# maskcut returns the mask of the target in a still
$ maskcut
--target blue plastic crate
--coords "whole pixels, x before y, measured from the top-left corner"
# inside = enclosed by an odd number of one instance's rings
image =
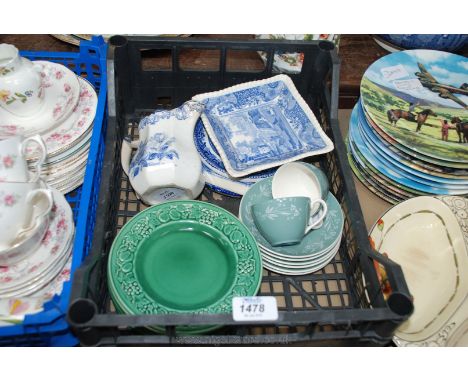
[[[73,346],[78,342],[72,334],[66,321],[66,314],[69,302],[73,275],[88,253],[92,241],[101,176],[101,172],[105,147],[105,140],[107,124],[106,112],[107,86],[106,60],[107,46],[102,37],[95,37],[90,41],[81,41],[79,53],[32,51],[21,51],[21,55],[32,60],[46,60],[63,64],[92,83],[98,93],[98,103],[84,181],[83,185],[65,196],[72,208],[76,228],[70,281],[64,284],[61,295],[57,295],[45,305],[42,312],[26,316],[22,324],[4,327],[0,327],[0,346]]]

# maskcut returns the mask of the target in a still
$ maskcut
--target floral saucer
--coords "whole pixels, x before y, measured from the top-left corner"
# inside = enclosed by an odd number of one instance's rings
[[[40,74],[43,97],[43,102],[41,108],[34,116],[25,118],[19,117],[0,108],[0,138],[13,135],[20,135],[29,136],[40,133],[43,134],[62,123],[69,117],[76,106],[79,98],[80,86],[78,79],[75,73],[63,65],[47,61],[35,61],[36,64],[42,67]]]
[[[74,234],[74,228],[73,215],[70,206],[62,194],[56,190],[52,190],[53,194],[54,204],[52,209],[49,227],[39,247],[33,255],[18,263],[11,266],[4,267],[0,267],[0,297],[8,297],[15,294],[20,290],[32,283],[38,284],[36,279],[40,279],[60,261],[64,258]],[[39,288],[43,286],[39,282]]]
[[[60,270],[53,280],[41,289],[26,297],[14,297],[6,299],[0,299],[0,326],[19,324],[23,321],[26,315],[35,314],[42,311],[46,302],[50,300],[56,295],[60,295],[62,291],[64,283],[70,279],[72,257],[71,256],[73,246],[69,247],[66,264]]]
[[[204,105],[204,111],[201,117],[210,138],[219,153],[228,174],[234,177],[241,177],[278,166],[282,164],[310,156],[327,153],[334,149],[332,141],[325,134],[312,111],[296,89],[292,80],[287,75],[278,75],[268,79],[250,82],[238,85],[219,91],[198,95],[192,98]]]
[[[79,143],[83,138],[88,136],[95,116],[97,105],[97,95],[92,85],[86,80],[80,77],[77,77],[80,89],[78,102],[66,120],[62,123],[49,131],[41,135],[47,148],[48,157],[47,161],[53,161],[55,156],[64,152],[70,149],[75,145]],[[3,131],[5,137],[22,134],[22,130],[13,127]],[[27,160],[33,160],[36,155],[32,148],[27,154]],[[2,136],[2,131],[0,127],[0,139]]]

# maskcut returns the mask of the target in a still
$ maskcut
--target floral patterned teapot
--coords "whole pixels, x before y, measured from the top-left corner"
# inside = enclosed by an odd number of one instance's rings
[[[157,111],[141,120],[139,126],[139,133],[140,139],[132,142],[124,140],[122,145],[121,154],[122,166],[130,181],[137,195],[144,203],[152,205],[172,200],[194,199],[202,192],[204,185],[201,162],[193,140],[194,127],[203,109],[203,105],[194,101],[188,101],[178,108],[171,110],[163,110]],[[138,150],[131,160],[132,149]]]

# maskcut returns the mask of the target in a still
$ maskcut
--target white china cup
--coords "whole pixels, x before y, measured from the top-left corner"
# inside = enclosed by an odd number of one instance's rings
[[[275,199],[279,198],[294,197],[300,196],[307,197],[313,202],[319,199],[326,201],[329,190],[329,184],[326,176],[323,171],[316,167],[302,162],[290,162],[279,167],[272,179],[272,195]],[[311,204],[311,219],[313,220],[322,205],[321,203]],[[322,224],[314,225],[315,228],[320,228]]]
[[[7,251],[19,244],[24,242],[25,238],[32,236],[41,228],[41,222],[44,222],[44,217],[48,216],[53,206],[53,201],[52,192],[47,188],[43,182],[0,182],[0,228],[0,251]]]
[[[37,135],[26,138],[20,136],[16,136],[0,141],[0,181],[15,182],[36,182],[41,172],[41,168],[47,156],[47,150],[43,141],[40,135]],[[31,177],[26,160],[26,153],[31,144],[36,144],[39,154],[39,155],[35,165],[35,172]]]
[[[29,117],[38,112],[42,104],[43,98],[40,71],[40,67],[29,60],[20,56],[18,50],[15,46],[8,44],[0,44],[0,107],[17,116],[22,117]]]

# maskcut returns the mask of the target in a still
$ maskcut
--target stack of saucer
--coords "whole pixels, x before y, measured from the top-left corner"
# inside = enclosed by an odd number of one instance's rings
[[[29,136],[39,134],[44,140],[47,150],[47,157],[41,168],[41,177],[50,185],[65,194],[82,184],[84,176],[97,104],[97,95],[91,84],[61,64],[45,61],[32,62],[18,55],[18,51],[13,45],[0,44],[1,68],[0,84],[2,89],[0,96],[0,140],[16,135]],[[28,152],[28,159],[32,165],[38,154],[33,149]],[[22,89],[15,89],[13,83],[19,83]]]
[[[56,285],[55,279],[63,274],[71,257],[74,234],[74,228],[73,215],[70,206],[62,194],[56,190],[52,190],[53,205],[49,215],[48,226],[44,234],[40,237],[37,249],[29,253],[25,257],[21,254],[22,260],[5,265],[0,265],[0,302],[5,303],[5,298],[11,301],[26,296],[32,296],[39,299],[45,295],[49,296],[51,284]]]
[[[244,223],[254,236],[261,252],[263,261],[263,267],[276,273],[291,275],[301,275],[315,272],[324,267],[333,259],[339,250],[344,224],[344,216],[340,204],[332,193],[328,192],[325,199],[327,211],[321,227],[310,230],[299,243],[292,245],[283,245],[273,246],[257,226],[252,211],[252,207],[266,201],[273,200],[272,189],[273,177],[259,181],[251,187],[243,197],[241,201],[239,213],[240,220]],[[286,216],[282,227],[286,227],[291,224]],[[276,219],[275,211],[270,211],[270,216]],[[306,163],[310,168],[315,167]]]

